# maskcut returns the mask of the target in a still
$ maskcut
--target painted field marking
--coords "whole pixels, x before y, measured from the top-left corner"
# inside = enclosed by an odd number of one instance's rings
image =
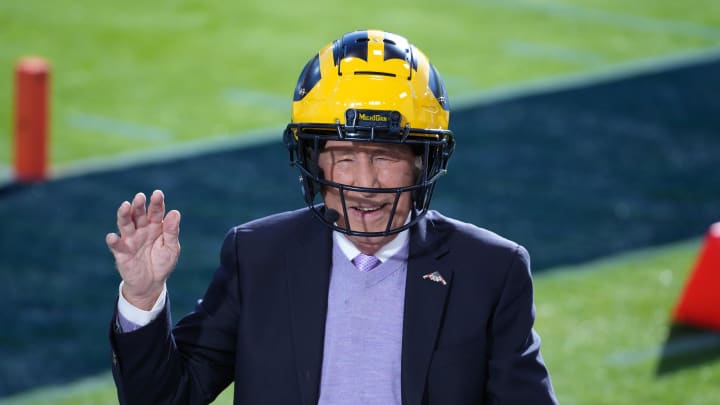
[[[58,165],[52,168],[50,177],[56,179],[115,170],[146,164],[151,164],[159,163],[216,152],[242,148],[274,142],[281,142],[284,126],[231,133],[218,134],[172,145],[164,144],[156,148],[147,148],[140,150],[112,156],[100,156]],[[281,148],[278,153],[283,153]]]
[[[588,8],[567,4],[540,3],[527,0],[466,0],[462,3],[474,5],[497,7],[516,10],[535,12],[539,12],[556,17],[572,20],[574,22],[580,21],[612,26],[638,31],[678,35],[713,40],[720,40],[720,28],[714,27],[692,22],[655,18],[646,16],[614,12],[605,10]]]
[[[465,76],[457,75],[443,75],[443,80],[450,95],[451,95],[450,99],[451,111],[454,107],[454,103],[455,97],[466,95],[474,94],[479,91],[479,86],[473,83],[470,79]]]
[[[598,65],[606,62],[605,58],[599,54],[587,51],[582,51],[560,46],[545,44],[520,41],[508,41],[503,44],[505,52],[512,55],[542,60],[557,61],[573,64],[586,65]]]
[[[235,103],[258,106],[284,111],[289,113],[291,104],[291,95],[283,96],[271,93],[245,89],[235,88],[231,88],[223,91],[223,98],[227,101]]]
[[[666,56],[649,58],[613,65],[605,65],[598,69],[588,70],[575,74],[556,76],[468,92],[452,98],[453,110],[457,111],[464,108],[482,106],[517,98],[553,91],[561,91],[573,88],[582,87],[641,74],[649,74],[660,71],[720,59],[720,47],[694,51],[680,52]],[[91,158],[53,166],[51,170],[51,178],[65,177],[129,167],[140,164],[167,161],[180,158],[214,152],[231,148],[239,148],[280,141],[284,123],[279,127],[269,127],[226,134],[218,134],[201,139],[172,145],[163,145],[156,148],[150,148],[120,155]]]
[[[454,109],[487,105],[512,99],[550,92],[590,86],[596,84],[631,77],[635,75],[645,75],[702,63],[715,61],[720,59],[720,46],[699,50],[683,51],[663,56],[632,60],[615,64],[606,64],[593,68],[575,73],[547,76],[537,79],[508,85],[506,84],[477,91],[472,94],[464,94],[459,97],[451,98]]]
[[[74,128],[99,132],[107,135],[118,136],[122,137],[155,141],[159,142],[171,140],[173,136],[172,132],[163,128],[138,124],[107,117],[82,113],[71,113],[66,116],[67,124]]]
[[[11,166],[6,164],[0,164],[0,187],[1,189],[3,185],[11,182],[13,178],[13,170]]]
[[[61,385],[52,385],[36,387],[27,391],[19,392],[8,397],[0,398],[0,405],[42,404],[57,403],[72,397],[83,396],[83,398],[94,391],[115,390],[114,386],[112,376],[108,371],[103,373],[88,377],[82,378],[76,381]]]

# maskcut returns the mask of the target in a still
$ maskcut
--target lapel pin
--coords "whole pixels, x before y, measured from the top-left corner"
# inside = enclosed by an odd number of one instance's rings
[[[440,273],[437,271],[432,272],[434,273],[430,273],[423,275],[422,279],[430,279],[430,280],[435,282],[440,283],[443,285],[447,285],[447,283]]]

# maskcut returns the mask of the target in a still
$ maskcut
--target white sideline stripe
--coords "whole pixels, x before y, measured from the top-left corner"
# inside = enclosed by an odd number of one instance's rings
[[[232,133],[220,134],[167,147],[161,147],[109,157],[97,157],[59,165],[51,170],[50,177],[54,179],[77,176],[133,167],[138,165],[164,162],[222,151],[235,149],[268,143],[282,139],[283,127],[278,127]]]
[[[32,388],[28,391],[21,392],[14,394],[9,397],[0,398],[0,405],[13,405],[41,403],[56,403],[62,400],[90,390],[105,389],[113,389],[114,387],[112,376],[109,372],[105,372],[93,376],[87,377],[68,382],[64,385],[54,385]]]
[[[223,90],[223,97],[226,101],[243,104],[257,105],[286,112],[290,111],[292,95],[283,96],[271,93],[245,89],[233,88]]]
[[[541,79],[513,85],[500,86],[453,98],[451,94],[451,106],[453,110],[481,106],[525,96],[586,86],[641,74],[647,74],[672,68],[684,66],[720,58],[720,46],[703,50],[682,52],[662,57],[644,59],[601,68],[593,71]],[[284,127],[274,127],[229,134],[222,134],[184,143],[154,148],[112,157],[99,157],[53,166],[50,171],[50,178],[66,177],[130,167],[134,165],[164,161],[218,151],[226,149],[251,146],[280,140]]]
[[[13,178],[14,170],[11,165],[4,164],[0,164],[0,188],[3,185],[11,182]]]
[[[579,65],[598,65],[606,62],[604,57],[596,53],[586,51],[582,51],[560,46],[520,41],[508,41],[503,44],[504,52],[510,55],[543,60],[557,61]]]
[[[529,0],[463,0],[464,4],[493,7],[532,12],[538,12],[560,18],[568,19],[574,22],[580,21],[612,26],[637,31],[677,35],[714,40],[720,39],[720,28],[714,27],[692,22],[657,18],[645,16],[588,8],[567,4],[540,3]]]
[[[540,277],[545,280],[558,278],[565,279],[568,277],[583,278],[592,275],[596,273],[605,271],[608,266],[612,266],[618,259],[629,262],[643,262],[649,257],[653,257],[657,255],[658,251],[671,250],[677,250],[696,249],[700,242],[699,238],[689,238],[684,240],[656,246],[648,246],[641,248],[634,249],[629,252],[618,252],[613,254],[609,254],[592,260],[587,260],[581,263],[576,264],[562,265],[544,270],[533,277]],[[572,268],[572,272],[567,270]]]
[[[442,75],[443,80],[447,88],[448,87],[454,87],[462,89],[466,89],[473,85],[472,81],[465,76],[457,75],[453,75],[447,74],[449,75]]]
[[[607,357],[607,363],[614,365],[631,365],[651,359],[655,359],[661,356],[671,357],[691,352],[705,349],[720,348],[720,334],[709,332],[694,336],[690,336],[673,341],[664,346],[657,346],[636,350],[614,353]]]
[[[451,109],[459,109],[486,105],[526,96],[585,87],[597,84],[626,78],[638,75],[645,75],[672,69],[720,59],[720,46],[699,50],[683,51],[663,56],[646,58],[610,65],[605,65],[588,71],[547,77],[522,83],[488,88],[454,98],[450,94]]]
[[[96,131],[106,135],[119,136],[125,138],[131,138],[156,141],[158,142],[171,140],[173,136],[172,132],[163,128],[133,123],[108,117],[75,112],[69,114],[65,117],[68,125],[77,129]]]

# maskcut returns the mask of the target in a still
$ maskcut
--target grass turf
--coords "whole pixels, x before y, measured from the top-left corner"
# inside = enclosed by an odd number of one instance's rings
[[[290,96],[301,67],[321,46],[350,29],[377,27],[405,35],[428,54],[445,77],[452,100],[499,86],[580,72],[592,72],[624,62],[717,46],[720,41],[720,7],[715,0],[696,1],[691,8],[670,0],[608,1],[455,0],[448,2],[417,0],[346,2],[319,0],[312,3],[252,0],[240,2],[172,1],[126,1],[121,7],[112,2],[89,0],[43,2],[36,0],[9,0],[0,2],[0,90],[0,164],[11,162],[12,67],[21,55],[37,54],[52,62],[51,157],[54,167],[78,160],[158,149],[199,139],[235,139],[251,129],[281,126],[288,120]]]
[[[719,61],[708,61],[590,85],[457,109],[454,121],[462,147],[455,152],[448,176],[442,179],[433,206],[448,214],[487,227],[528,246],[536,271],[561,263],[578,262],[624,250],[663,243],[700,234],[717,218],[720,176],[717,170],[720,142],[716,135],[720,124],[716,112]],[[245,148],[237,148],[62,178],[41,184],[0,188],[0,217],[4,223],[0,238],[0,307],[23,308],[21,316],[12,311],[0,312],[0,359],[0,394],[7,395],[40,385],[57,384],[104,370],[108,365],[107,325],[118,281],[102,236],[113,228],[116,205],[139,190],[164,189],[170,206],[183,211],[183,257],[171,281],[175,319],[190,309],[193,298],[200,295],[213,268],[220,239],[228,227],[275,211],[296,208],[302,203],[294,170],[288,167],[282,145],[277,141]]]
[[[460,134],[475,131],[483,136],[462,137],[463,147],[457,150],[447,176],[441,180],[433,205],[447,214],[488,227],[529,247],[536,271],[563,263],[583,261],[615,252],[696,236],[717,219],[720,174],[716,169],[720,148],[718,115],[714,113],[719,61],[710,62],[578,88],[461,109],[455,119]],[[119,202],[141,190],[164,189],[170,206],[183,212],[183,257],[170,282],[175,319],[190,310],[193,298],[200,296],[215,265],[220,238],[231,225],[301,205],[295,172],[288,166],[282,144],[275,142],[69,177],[45,183],[0,189],[0,215],[4,226],[0,238],[0,307],[24,309],[21,317],[12,312],[1,312],[0,391],[5,395],[39,385],[54,384],[101,371],[108,366],[107,325],[118,281],[102,236],[115,227],[113,214]]]
[[[284,125],[290,94],[300,67],[322,44],[353,28],[378,27],[401,33],[429,54],[446,79],[452,100],[462,99],[505,85],[582,72],[595,72],[630,61],[716,47],[720,41],[720,5],[714,1],[696,1],[692,7],[672,1],[563,1],[498,0],[437,2],[413,1],[348,3],[321,1],[312,3],[164,1],[152,3],[129,1],[120,6],[104,1],[49,2],[11,0],[0,2],[0,90],[0,139],[0,164],[10,162],[11,66],[21,54],[41,54],[53,62],[52,157],[55,167],[79,160],[148,150],[156,151],[173,145],[244,137],[249,129]],[[710,98],[686,98],[679,110],[670,105],[677,88],[658,86],[654,94],[625,104],[628,93],[607,91],[606,106],[573,93],[561,103],[523,109],[511,103],[483,109],[484,113],[461,121],[486,120],[492,130],[463,145],[477,144],[464,155],[458,154],[451,170],[461,169],[458,162],[473,163],[455,179],[480,174],[482,195],[469,195],[451,175],[441,183],[436,208],[493,228],[530,245],[540,264],[582,260],[606,252],[670,240],[706,224],[717,196],[717,174],[704,169],[717,163],[716,144],[711,137],[717,114],[693,115],[713,107]],[[20,201],[38,211],[20,219],[11,204],[0,215],[4,222],[0,263],[4,307],[32,304],[20,322],[5,313],[2,334],[3,370],[33,376],[32,364],[43,364],[49,376],[75,375],[84,368],[105,367],[105,346],[89,347],[82,365],[62,361],[76,355],[68,344],[52,345],[42,340],[79,341],[76,325],[92,323],[92,340],[102,346],[105,312],[101,308],[114,284],[100,238],[111,226],[110,216],[93,217],[91,211],[113,212],[108,201],[97,201],[95,193],[112,187],[112,196],[157,186],[176,187],[186,193],[228,197],[224,177],[205,178],[202,170],[191,167],[183,180],[126,173],[83,183],[67,182],[45,189],[31,188]],[[269,196],[245,183],[234,185],[246,205],[228,210],[179,198],[175,200],[188,215],[185,230],[194,230],[196,257],[215,255],[216,242],[232,218],[243,219],[264,213],[261,205]],[[594,131],[598,122],[628,149],[612,149],[581,132],[578,141],[557,142],[580,129]],[[204,284],[207,276],[198,272],[175,275],[174,286],[178,296],[195,296],[190,284]],[[16,242],[45,240],[55,241],[43,247],[48,258],[29,256]],[[516,162],[500,162],[501,149],[514,145],[545,145],[536,150],[523,149]],[[579,193],[576,187],[588,178],[566,166],[565,155],[591,173],[601,174]],[[80,275],[83,288],[73,294],[69,279],[56,275],[65,271]],[[537,158],[554,148],[557,152],[539,176]],[[89,306],[94,309],[64,318],[58,309]],[[629,177],[620,193],[605,178]],[[207,265],[185,255],[185,268],[206,269]],[[33,290],[58,293],[30,302]],[[569,110],[575,113],[572,121],[561,121],[555,113]],[[535,128],[545,128],[550,137],[532,138]],[[241,165],[244,173],[259,174],[249,161]],[[565,388],[560,398],[572,402],[574,389]],[[471,137],[477,127],[468,126],[457,134]],[[610,386],[620,394],[631,389],[618,383]],[[68,221],[81,221],[75,229],[67,230]],[[676,385],[679,399],[690,396]],[[597,152],[603,152],[596,161],[585,159]],[[102,377],[87,384],[108,384]],[[621,112],[605,107],[619,103]],[[522,203],[532,194],[535,203]],[[670,108],[654,112],[657,104]],[[508,163],[518,171],[505,172]],[[75,204],[95,205],[85,210]]]
[[[536,327],[543,339],[543,355],[550,369],[559,400],[564,404],[709,404],[720,396],[720,387],[716,383],[720,376],[720,362],[706,356],[706,361],[659,376],[657,370],[671,325],[670,314],[698,252],[698,240],[692,240],[661,247],[632,252],[585,264],[551,269],[535,277],[537,316]],[[66,386],[40,389],[0,401],[0,405],[97,405],[118,403],[110,374],[104,373]],[[216,400],[214,404],[232,404],[232,391],[231,387]],[[683,357],[690,353],[681,350],[675,357]],[[716,340],[714,350],[720,346]]]

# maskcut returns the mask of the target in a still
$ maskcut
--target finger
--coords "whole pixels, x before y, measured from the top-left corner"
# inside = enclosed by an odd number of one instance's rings
[[[134,198],[132,202],[132,219],[134,223],[136,228],[140,228],[145,226],[148,222],[146,207],[146,197],[144,193],[137,193]]]
[[[118,209],[117,214],[117,226],[119,231],[121,235],[132,235],[135,230],[135,226],[132,220],[132,216],[131,214],[132,210],[131,205],[128,201],[124,201]]]
[[[151,196],[150,203],[148,207],[148,216],[150,223],[154,223],[158,224],[162,222],[165,214],[165,207],[164,196],[163,192],[159,190],[155,190]]]
[[[123,253],[124,245],[119,235],[112,233],[108,233],[105,238],[106,244],[113,254]]]
[[[166,216],[163,222],[163,241],[166,246],[175,247],[179,248],[179,227],[181,216],[180,212],[176,210],[171,210]]]

